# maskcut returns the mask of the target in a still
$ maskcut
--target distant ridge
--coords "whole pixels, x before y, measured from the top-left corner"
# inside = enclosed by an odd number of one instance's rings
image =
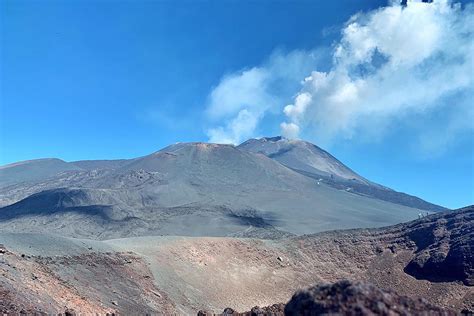
[[[41,180],[57,175],[61,172],[75,170],[81,170],[80,167],[56,158],[42,158],[44,159],[39,159],[23,161],[1,166],[0,167],[0,187],[16,184],[24,182],[29,182]]]

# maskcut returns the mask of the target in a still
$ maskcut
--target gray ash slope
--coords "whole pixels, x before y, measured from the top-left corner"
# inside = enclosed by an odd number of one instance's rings
[[[251,139],[238,146],[238,148],[251,152],[263,154],[275,160],[297,172],[309,177],[313,178],[337,189],[344,189],[359,194],[398,204],[430,211],[442,211],[447,209],[425,201],[417,197],[400,192],[395,191],[379,184],[372,182],[359,175],[334,157],[326,151],[315,145],[305,141],[297,140],[290,140],[280,136],[275,137],[266,137],[258,139]]]
[[[0,166],[0,187],[3,187],[24,182],[31,182],[38,181],[55,176],[57,174],[66,171],[81,170],[81,167],[75,165],[56,158],[46,158],[44,159],[40,159],[24,161],[6,165],[4,166]]]
[[[68,168],[58,170],[51,168],[40,177],[32,179],[23,178],[15,183],[15,173],[26,174],[17,167],[11,171],[8,166],[3,167],[3,183],[12,183],[0,188],[0,227],[3,231],[52,232],[66,236],[102,239],[151,235],[213,236],[248,236],[264,238],[277,238],[294,234],[303,234],[335,229],[385,226],[417,218],[419,210],[408,206],[384,201],[368,195],[356,194],[302,174],[267,156],[234,146],[202,143],[179,143],[165,148],[150,155],[133,159],[114,161],[89,161],[65,163]],[[343,174],[352,177],[352,171],[340,163],[329,161],[324,172],[339,177]],[[358,176],[361,185],[367,185],[368,181]],[[18,165],[28,168],[34,161]]]
[[[350,169],[330,154],[317,146],[308,142],[297,140],[290,140],[280,136],[274,137],[266,137],[258,139],[250,139],[238,146],[239,148],[244,150],[263,154],[277,161],[290,168],[328,177],[332,175],[342,179],[358,181],[364,183],[368,183],[368,181]]]

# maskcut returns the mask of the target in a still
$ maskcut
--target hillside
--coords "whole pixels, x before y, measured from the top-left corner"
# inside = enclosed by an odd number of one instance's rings
[[[474,298],[471,286],[473,275],[474,205],[460,210],[440,213],[407,223],[379,229],[336,231],[271,241],[267,240],[234,238],[144,237],[97,241],[66,238],[44,234],[0,234],[1,252],[0,271],[5,277],[0,279],[0,288],[4,310],[40,310],[56,314],[70,307],[77,312],[159,313],[195,314],[199,310],[222,311],[226,306],[242,311],[249,310],[256,305],[263,306],[287,302],[297,289],[315,284],[335,282],[342,279],[369,282],[384,290],[394,291],[414,299],[421,297],[430,303],[459,311],[472,309]],[[421,269],[414,274],[407,268],[415,262]],[[420,256],[425,257],[421,266]],[[432,273],[439,277],[435,281]]]
[[[299,235],[334,229],[384,226],[418,218],[419,210],[335,187],[302,174],[264,155],[244,150],[234,146],[202,143],[178,143],[146,156],[115,163],[105,162],[105,168],[86,170],[83,163],[81,170],[67,170],[47,178],[9,186],[0,189],[0,228],[6,232],[54,232],[63,236],[100,239],[155,235],[212,236],[242,236],[274,239],[290,235]],[[104,166],[104,162],[100,161],[95,164],[89,161],[88,166]]]
[[[352,180],[364,183],[368,183],[368,181],[350,169],[326,151],[315,145],[305,141],[297,140],[291,140],[280,136],[274,137],[265,137],[258,139],[250,139],[238,146],[239,148],[244,150],[263,154],[277,161],[290,168],[327,177],[336,177],[348,180]]]
[[[441,211],[446,210],[445,208],[425,201],[417,197],[404,193],[395,191],[387,187],[370,181],[359,175],[349,168],[326,151],[311,143],[300,140],[291,140],[279,136],[275,137],[266,137],[258,139],[251,139],[238,146],[238,148],[251,152],[263,154],[277,161],[291,169],[299,173],[314,179],[319,183],[323,183],[336,189],[343,190],[393,203],[424,210],[435,211]]]
[[[29,183],[43,180],[56,175],[62,172],[67,171],[81,170],[81,167],[75,165],[56,158],[48,158],[44,159],[40,159],[23,161],[2,166],[0,166],[0,188],[21,183]]]

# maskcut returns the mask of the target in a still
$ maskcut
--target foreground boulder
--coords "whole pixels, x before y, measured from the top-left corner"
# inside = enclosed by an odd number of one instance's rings
[[[265,307],[254,307],[249,311],[240,313],[228,307],[221,313],[215,314],[208,311],[199,311],[198,316],[294,316],[333,315],[431,315],[455,316],[456,312],[433,305],[421,298],[411,298],[399,295],[392,291],[388,291],[380,289],[372,284],[360,282],[352,282],[344,280],[333,284],[329,284],[319,285],[296,292],[287,304],[276,304]]]
[[[419,298],[411,298],[399,295],[394,292],[382,290],[369,283],[341,281],[333,284],[315,286],[295,293],[292,298],[287,304],[285,308],[285,315],[291,316],[294,315],[319,315],[323,314],[358,315],[457,315],[454,311],[446,310],[430,304],[426,300]]]

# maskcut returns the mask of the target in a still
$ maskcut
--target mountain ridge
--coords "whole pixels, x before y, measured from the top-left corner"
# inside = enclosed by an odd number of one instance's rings
[[[264,137],[257,139],[249,139],[236,147],[249,151],[263,154],[277,161],[291,169],[299,173],[314,179],[320,183],[324,183],[338,189],[347,190],[354,193],[364,195],[394,203],[432,211],[443,211],[447,208],[427,202],[417,197],[401,192],[396,191],[383,185],[373,182],[359,175],[325,150],[309,142],[302,140],[294,140],[279,136],[273,137]],[[321,164],[327,167],[320,168]]]
[[[369,181],[349,168],[325,150],[309,142],[301,140],[291,140],[281,136],[275,136],[256,139],[250,139],[237,146],[225,144],[217,144],[202,142],[179,142],[165,147],[149,155],[130,159],[96,160],[84,160],[67,162],[56,158],[49,158],[30,160],[0,166],[0,179],[9,179],[5,181],[0,180],[0,188],[21,183],[39,181],[54,177],[62,172],[75,171],[81,171],[131,169],[132,165],[143,158],[181,150],[188,147],[198,148],[210,150],[220,148],[233,148],[264,155],[290,169],[300,174],[313,179],[318,183],[324,183],[339,190],[344,190],[358,194],[394,203],[431,211],[441,211],[447,208],[427,202],[417,197],[393,190],[385,186]],[[46,162],[55,164],[48,169],[39,171],[36,175],[13,177],[7,173],[12,169],[33,168]]]
[[[32,162],[37,173],[44,176],[0,188],[0,228],[6,231],[22,230],[29,231],[54,231],[62,235],[73,237],[102,239],[149,235],[224,236],[251,236],[261,238],[279,238],[283,236],[305,234],[334,229],[385,226],[417,218],[420,211],[408,203],[398,203],[400,194],[393,191],[383,190],[362,180],[347,180],[335,175],[331,177],[312,173],[306,174],[264,154],[246,150],[238,146],[195,142],[173,144],[151,154],[127,160],[103,160],[82,162],[82,168],[70,163],[54,161],[59,164],[45,170],[38,169],[38,162]],[[344,172],[349,169],[329,154],[321,151],[324,158],[328,161],[328,169]],[[13,171],[28,175],[28,166],[24,170],[14,166]],[[386,199],[387,194],[394,194],[395,200]],[[373,194],[373,190],[384,193],[380,196]],[[10,169],[10,181],[16,179]],[[308,161],[322,162],[309,157]]]
[[[306,141],[300,140],[290,139],[280,136],[264,137],[258,139],[249,139],[236,147],[253,152],[258,152],[276,160],[287,166],[291,164],[285,164],[286,160],[286,155],[291,152],[297,149],[300,156],[295,165],[295,161],[292,162],[292,169],[298,169],[299,166],[303,171],[312,171],[318,173],[334,175],[343,178],[357,180],[366,184],[367,180],[353,171],[329,153],[316,145]]]

